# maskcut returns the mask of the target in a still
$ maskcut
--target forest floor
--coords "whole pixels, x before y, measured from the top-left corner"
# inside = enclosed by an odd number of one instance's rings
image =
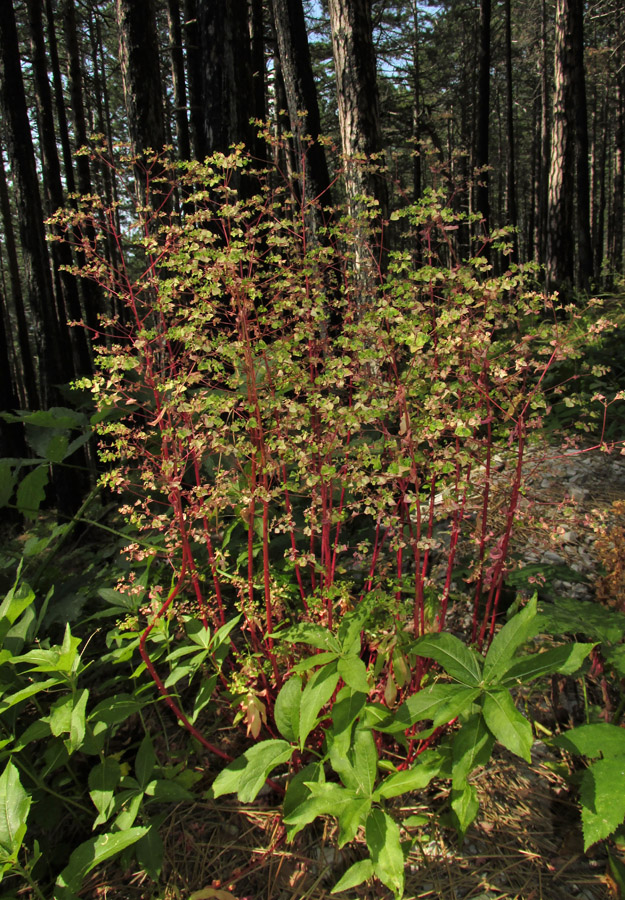
[[[480,813],[461,846],[441,815],[447,793],[445,789],[420,794],[411,808],[402,797],[402,819],[409,815],[423,816],[423,824],[410,835],[419,834],[406,869],[406,900],[602,900],[621,896],[611,876],[607,852],[604,845],[596,845],[584,853],[580,817],[573,793],[564,778],[563,764],[540,739],[533,745],[531,766],[499,747],[488,765],[474,777],[480,799]],[[162,829],[165,851],[162,884],[158,889],[142,875],[121,871],[114,865],[100,867],[83,889],[83,897],[105,900],[330,900],[332,888],[344,870],[366,852],[364,842],[336,851],[333,824],[310,826],[289,846],[280,823],[278,798],[266,792],[250,806],[222,800],[180,805],[172,810]],[[625,457],[592,452],[580,454],[565,451],[528,457],[528,485],[524,501],[535,511],[534,525],[519,534],[516,551],[524,564],[564,565],[586,577],[585,585],[553,580],[549,587],[587,600],[608,592],[621,603],[625,586],[621,569],[606,573],[596,546],[624,525],[620,503],[625,497]],[[522,698],[532,717],[546,733],[557,729],[563,707],[571,725],[579,714],[575,697],[567,706],[566,692],[579,697],[579,685],[557,684],[550,698],[538,693]],[[383,900],[392,896],[379,884],[350,892],[350,899]],[[558,523],[557,530],[544,527],[545,519]]]

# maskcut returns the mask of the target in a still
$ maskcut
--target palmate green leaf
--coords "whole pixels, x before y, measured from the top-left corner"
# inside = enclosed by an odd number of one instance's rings
[[[354,691],[348,686],[340,690],[332,706],[333,738],[334,743],[341,743],[346,753],[351,741],[351,727],[362,711],[366,703],[366,693]],[[385,707],[384,712],[388,713]]]
[[[596,761],[584,772],[580,786],[580,799],[585,850],[596,842],[610,836],[625,820],[625,755],[610,757]]]
[[[453,635],[444,632],[422,636],[414,643],[413,648],[420,656],[433,659],[440,664],[449,675],[461,683],[471,687],[480,685],[482,678],[482,659],[478,654]]]
[[[209,793],[211,797],[218,797],[230,793],[236,793],[241,802],[252,802],[255,798],[267,779],[271,771],[279,765],[289,760],[295,749],[284,740],[272,739],[257,743],[230,764],[217,776]]]
[[[283,818],[285,819],[293,813],[309,798],[311,793],[308,783],[325,783],[325,772],[322,764],[318,762],[310,763],[293,776],[289,781],[283,803]],[[287,840],[292,841],[296,835],[307,823],[303,823],[287,826]]]
[[[346,754],[340,743],[333,742],[330,747],[329,757],[332,766],[339,776],[345,786],[356,791],[358,795],[370,798],[372,793],[377,774],[378,755],[373,734],[368,728],[357,728],[355,732],[352,745]]]
[[[302,827],[310,823],[320,815],[331,815],[338,818],[347,806],[351,804],[357,799],[355,791],[334,783],[312,781],[306,783],[308,794],[307,798],[292,809],[284,818],[285,825],[298,825]]]
[[[517,650],[536,634],[537,599],[535,595],[520,612],[507,622],[495,636],[485,658],[483,670],[485,681],[490,684],[501,680]]]
[[[318,721],[318,715],[320,711],[330,699],[338,683],[339,678],[336,663],[330,663],[314,673],[303,690],[300,709],[299,734],[300,749],[303,749],[307,737]]]
[[[279,732],[287,740],[291,742],[297,742],[299,737],[299,724],[302,693],[302,679],[294,674],[282,687],[276,699],[274,710],[274,719]]]
[[[297,674],[303,674],[313,669],[327,664],[339,659],[339,653],[332,651],[318,653],[299,661],[292,667],[292,671]]]
[[[13,763],[9,760],[0,778],[0,847],[10,858],[16,858],[26,832],[26,825],[31,803],[31,798],[21,784],[18,770]]]
[[[374,867],[371,858],[356,862],[345,872],[331,891],[331,894],[339,893],[353,888],[370,879],[374,873]]]
[[[606,723],[597,723],[577,727],[555,737],[552,742],[556,746],[575,754],[593,758],[601,756],[625,756],[625,729]]]
[[[531,762],[531,749],[533,738],[530,724],[516,708],[508,690],[500,690],[484,694],[482,708],[483,716],[488,728],[497,740],[512,752]]]
[[[454,736],[452,744],[452,787],[457,790],[461,789],[472,771],[477,767],[486,763],[490,758],[494,742],[494,738],[481,715],[472,715]]]
[[[503,685],[512,684],[516,682],[525,683],[546,674],[558,673],[568,675],[577,672],[595,645],[590,643],[572,643],[542,652],[523,657],[512,663],[506,671],[492,681],[498,681]]]
[[[394,894],[397,899],[403,895],[404,885],[404,858],[401,845],[399,828],[397,824],[390,816],[380,809],[374,808],[370,813],[366,822],[366,840],[373,864],[374,873]]]
[[[62,871],[57,880],[54,894],[55,900],[73,900],[79,891],[86,875],[101,863],[121,852],[143,837],[147,833],[148,827],[135,827],[127,830],[104,834],[84,842],[72,853],[68,864]]]

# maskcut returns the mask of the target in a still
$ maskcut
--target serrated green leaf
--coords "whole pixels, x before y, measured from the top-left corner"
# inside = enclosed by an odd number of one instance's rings
[[[354,690],[368,694],[370,688],[367,678],[367,668],[363,660],[356,656],[350,656],[345,658],[340,658],[337,663],[337,670],[339,675],[347,685]]]
[[[131,695],[126,693],[121,693],[101,701],[92,709],[88,717],[89,722],[95,722],[100,721],[108,725],[115,725],[127,720],[131,716],[137,713],[142,708],[142,704]]]
[[[340,658],[338,652],[329,652],[322,652],[306,658],[297,662],[292,668],[293,673],[298,674],[303,674],[315,668],[323,666]]]
[[[214,798],[230,793],[236,793],[241,802],[253,802],[272,770],[289,759],[293,752],[293,747],[284,740],[275,739],[258,742],[226,767],[217,777],[214,782],[210,793]]]
[[[482,659],[478,654],[453,635],[444,632],[422,636],[414,643],[413,648],[420,656],[433,659],[440,664],[449,675],[461,683],[471,687],[476,687],[480,685],[482,680]]]
[[[17,855],[26,832],[26,825],[31,803],[31,798],[21,784],[18,770],[13,763],[9,760],[0,778],[0,848],[10,857],[14,859]]]
[[[510,694],[506,689],[484,694],[482,710],[485,722],[491,732],[497,740],[512,752],[531,762],[532,730],[529,722],[517,710]]]
[[[481,715],[472,715],[454,736],[452,743],[452,785],[454,789],[460,790],[473,770],[477,767],[486,763],[490,758],[494,742],[494,738]]]
[[[374,738],[371,730],[357,727],[354,734],[353,745],[348,754],[349,759],[355,776],[357,793],[369,798],[371,797],[377,774],[378,755]]]
[[[354,863],[342,876],[331,891],[331,894],[339,893],[353,888],[370,879],[374,873],[374,869],[372,860],[368,858]]]
[[[218,678],[217,674],[213,674],[202,683],[195,698],[192,712],[190,718],[191,724],[195,723],[199,714],[209,703],[213,695]]]
[[[500,679],[500,684],[526,683],[545,674],[558,673],[568,675],[577,672],[595,645],[588,643],[573,643],[521,658],[512,664]]]
[[[300,709],[299,734],[300,749],[303,749],[307,736],[318,722],[318,714],[331,697],[335,690],[339,680],[336,663],[331,663],[313,674],[303,690]]]
[[[310,763],[292,777],[289,781],[283,803],[283,818],[285,819],[297,810],[310,796],[310,789],[308,783],[325,783],[325,776],[323,765],[318,762]],[[288,841],[292,841],[296,835],[307,824],[303,822],[302,824],[288,825],[287,830]]]
[[[556,746],[564,749],[572,753],[585,756],[589,758],[595,758],[601,756],[620,756],[625,755],[625,729],[608,723],[596,723],[588,725],[579,726],[555,737],[551,742]]]
[[[486,683],[493,683],[499,681],[509,665],[516,651],[536,633],[537,600],[535,595],[522,610],[505,624],[495,636],[485,658],[483,671]]]
[[[607,837],[620,826],[625,818],[625,755],[621,756],[614,756],[594,762],[583,774],[580,786],[580,800],[582,812],[582,823],[584,838],[584,851],[598,841]]]
[[[347,805],[351,804],[357,799],[355,791],[347,789],[337,784],[313,781],[305,783],[309,793],[308,797],[285,816],[283,821],[288,825],[298,825],[302,827],[308,824],[320,815],[331,815],[338,818]]]
[[[360,714],[366,703],[366,694],[361,692],[353,691],[350,687],[346,687],[339,692],[332,708],[333,734],[334,741],[336,741],[345,734],[347,743],[346,750],[351,742],[351,727],[356,719]]]
[[[127,830],[100,835],[82,843],[72,854],[68,864],[63,870],[57,879],[54,896],[56,900],[70,900],[80,889],[85,876],[101,863],[114,856],[133,844],[145,835],[147,831],[147,827],[135,827]]]
[[[302,693],[302,679],[294,674],[282,687],[276,699],[274,710],[274,719],[279,732],[287,740],[291,742],[297,742],[299,737],[299,724]]]
[[[367,846],[371,855],[375,875],[398,897],[402,896],[404,888],[404,858],[401,846],[399,827],[391,817],[380,809],[375,808],[370,813],[367,819],[365,828]]]
[[[164,844],[155,823],[151,823],[146,834],[137,842],[136,849],[136,855],[138,863],[153,881],[158,881],[162,868],[164,852]]]

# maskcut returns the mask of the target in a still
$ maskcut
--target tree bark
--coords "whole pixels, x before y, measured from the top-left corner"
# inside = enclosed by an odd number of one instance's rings
[[[584,53],[584,30],[583,26],[584,0],[571,0],[571,19],[573,51],[574,57],[572,75],[572,100],[575,113],[575,126],[576,202],[575,206],[578,255],[577,261],[576,280],[577,287],[587,290],[593,275],[593,262],[590,226],[589,150]]]
[[[40,0],[28,0],[27,5],[31,40],[33,77],[39,127],[39,136],[43,167],[43,181],[48,203],[48,216],[65,204],[56,140],[56,131],[53,114],[52,95],[48,78],[48,68],[43,28],[42,12]],[[78,377],[90,374],[92,370],[90,354],[84,328],[71,328],[71,337],[67,324],[68,319],[80,322],[82,315],[76,278],[65,269],[74,265],[71,250],[67,243],[54,241],[51,246],[51,254],[56,285],[55,295],[61,353],[64,359],[73,360],[72,372],[67,374],[71,377]]]
[[[318,141],[321,133],[321,125],[317,94],[313,73],[303,8],[300,0],[272,0],[273,14],[281,69],[288,107],[291,129],[294,136],[296,165],[300,171],[305,161],[305,194],[308,200],[324,195],[324,202],[330,205],[331,199],[329,194],[330,178],[324,149]],[[313,142],[303,142],[302,136],[309,136]]]
[[[358,194],[367,194],[378,201],[382,218],[386,216],[388,204],[385,179],[381,176],[375,177],[365,170],[362,163],[381,153],[382,147],[381,137],[375,51],[373,44],[370,0],[329,0],[329,8],[342,150],[347,162],[346,180],[348,196],[353,201]]]
[[[490,221],[489,177],[487,169],[489,162],[489,132],[490,110],[490,63],[491,53],[490,49],[491,13],[491,0],[480,0],[479,15],[478,54],[477,109],[476,142],[475,163],[476,169],[480,170],[477,176],[478,182],[476,197],[476,203],[477,211],[482,215],[484,231],[488,232]]]
[[[3,120],[13,180],[13,189],[17,208],[24,275],[29,301],[33,312],[36,345],[40,364],[37,402],[44,407],[48,406],[53,392],[53,385],[62,382],[65,368],[59,356],[59,338],[54,310],[54,297],[43,223],[43,213],[23,81],[16,24],[12,2],[0,3],[0,100],[3,111]]]
[[[556,8],[555,61],[554,69],[555,87],[553,103],[548,219],[546,266],[547,282],[549,290],[565,290],[574,282],[574,247],[573,212],[575,149],[575,115],[573,107],[573,71],[575,60],[572,40],[571,5],[572,0],[557,0]]]
[[[181,159],[189,160],[191,156],[189,129],[187,114],[187,99],[185,75],[179,0],[167,0],[167,16],[172,74],[174,107],[178,153]]]
[[[507,162],[506,211],[507,223],[513,228],[511,261],[514,263],[518,262],[518,217],[516,193],[516,168],[513,94],[512,55],[511,16],[511,5],[510,0],[505,0],[505,47],[506,69],[506,140]]]
[[[142,4],[130,0],[116,0],[115,7],[119,41],[119,54],[128,124],[134,153],[140,156],[149,150],[160,152],[165,144],[165,129],[163,109],[163,92],[159,62],[159,49],[153,0],[143,0]]]

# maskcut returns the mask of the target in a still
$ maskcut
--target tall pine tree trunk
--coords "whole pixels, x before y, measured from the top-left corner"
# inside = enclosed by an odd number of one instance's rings
[[[572,101],[575,113],[575,152],[576,174],[576,224],[578,255],[577,259],[576,282],[577,286],[583,289],[587,289],[593,276],[593,261],[590,228],[589,148],[584,53],[584,30],[583,26],[584,0],[571,0],[572,10],[571,18],[573,51],[574,56],[573,65]]]
[[[167,0],[167,16],[172,74],[174,108],[178,153],[181,159],[190,159],[191,153],[188,121],[187,114],[187,96],[186,89],[179,0]]]
[[[488,231],[490,220],[489,176],[487,169],[489,162],[490,81],[490,63],[491,0],[480,0],[479,13],[478,58],[477,111],[475,166],[479,170],[476,197],[476,203],[477,211],[481,214],[484,224],[484,230]]]
[[[575,151],[575,114],[573,106],[573,71],[575,60],[572,38],[571,7],[572,0],[557,0],[556,8],[555,58],[554,71],[555,87],[553,103],[551,150],[549,181],[546,269],[548,288],[561,290],[572,285],[574,280],[574,245],[573,214]]]

